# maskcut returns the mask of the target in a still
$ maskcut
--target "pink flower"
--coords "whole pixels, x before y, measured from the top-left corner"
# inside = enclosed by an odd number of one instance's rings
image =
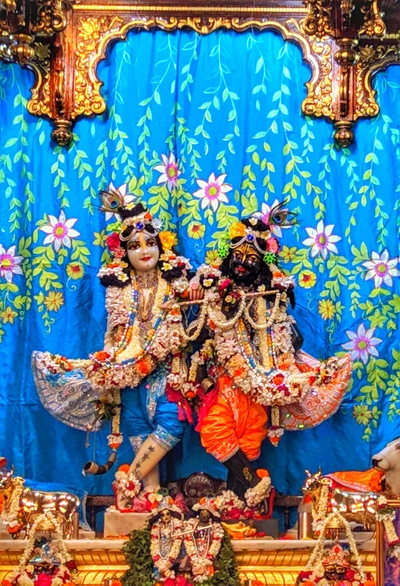
[[[177,184],[178,178],[181,173],[178,168],[174,153],[171,152],[168,158],[164,153],[161,156],[163,163],[154,167],[154,171],[155,170],[161,173],[160,177],[158,179],[157,183],[160,184],[166,183],[169,190],[173,189]]]
[[[374,287],[379,288],[384,284],[390,287],[393,285],[392,277],[396,277],[400,276],[400,272],[396,267],[400,259],[396,258],[389,260],[388,250],[384,250],[380,256],[377,252],[372,252],[371,259],[372,260],[362,263],[368,270],[364,280],[374,279]]]
[[[369,355],[376,356],[380,355],[375,347],[383,341],[378,338],[374,338],[373,335],[376,328],[372,328],[367,331],[362,323],[357,329],[357,333],[350,331],[346,331],[347,336],[349,337],[350,341],[341,346],[347,350],[351,350],[351,355],[354,360],[361,359],[364,364],[367,363]]]
[[[24,257],[15,255],[16,250],[16,246],[11,246],[7,251],[0,243],[0,277],[4,277],[8,283],[11,283],[13,278],[13,274],[22,274],[22,270],[20,266],[19,266]]]
[[[325,226],[323,220],[320,220],[317,225],[316,229],[310,228],[306,228],[309,237],[303,241],[303,244],[311,246],[311,257],[316,257],[319,253],[325,261],[329,251],[337,253],[338,249],[334,243],[340,241],[341,237],[331,234],[334,228],[334,224]]]
[[[279,251],[279,243],[276,238],[272,237],[271,237],[266,240],[267,245],[267,249],[269,252],[276,253]]]
[[[56,252],[58,252],[62,245],[66,246],[67,248],[71,248],[71,238],[75,238],[81,234],[71,227],[78,221],[74,218],[67,220],[64,212],[62,209],[58,219],[52,215],[48,215],[48,223],[41,227],[40,230],[48,234],[44,239],[43,244],[53,244]]]
[[[201,189],[194,192],[193,195],[201,200],[201,208],[204,209],[208,206],[212,207],[213,211],[216,211],[221,202],[228,203],[229,201],[225,194],[233,189],[229,184],[225,184],[224,181],[226,177],[226,173],[216,178],[214,173],[211,173],[207,182],[203,180],[197,180],[197,183]]]

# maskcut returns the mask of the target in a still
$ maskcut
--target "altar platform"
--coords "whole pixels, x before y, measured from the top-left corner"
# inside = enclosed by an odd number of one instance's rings
[[[316,541],[312,540],[289,540],[247,539],[232,541],[239,567],[240,576],[243,584],[250,583],[251,580],[257,580],[268,586],[276,586],[281,585],[294,586],[298,574],[306,565]],[[99,586],[116,577],[120,577],[127,569],[126,561],[122,550],[124,539],[82,539],[66,541],[67,548],[78,564],[79,584]],[[27,541],[0,540],[0,581],[13,571],[18,564]],[[375,541],[370,534],[365,535],[361,533],[356,538],[357,545],[365,570],[376,576],[376,552]]]

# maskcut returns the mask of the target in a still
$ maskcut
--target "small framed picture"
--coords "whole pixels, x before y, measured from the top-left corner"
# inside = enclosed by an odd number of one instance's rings
[[[376,547],[377,575],[376,586],[400,586],[400,499],[385,499],[385,503],[382,503],[377,514],[376,537]]]

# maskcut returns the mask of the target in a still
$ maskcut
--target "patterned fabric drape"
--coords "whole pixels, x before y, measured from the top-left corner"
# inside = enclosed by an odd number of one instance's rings
[[[204,37],[188,31],[170,32],[131,32],[126,41],[114,45],[99,69],[108,110],[102,117],[78,122],[74,142],[67,150],[50,144],[50,124],[27,114],[26,106],[33,75],[15,65],[0,63],[0,288],[1,296],[0,449],[20,474],[36,480],[69,484],[95,493],[110,492],[111,475],[96,479],[84,479],[80,473],[82,464],[96,452],[97,460],[107,459],[106,428],[85,448],[85,435],[54,420],[41,406],[31,376],[30,357],[33,350],[48,350],[75,358],[101,348],[105,327],[104,292],[95,275],[103,259],[107,227],[112,221],[99,211],[98,191],[112,181],[116,187],[128,184],[127,191],[164,220],[166,227],[178,230],[180,251],[190,257],[194,266],[215,257],[218,240],[234,220],[287,197],[289,207],[300,215],[295,230],[282,230],[281,264],[297,277],[295,318],[304,337],[304,349],[318,359],[351,350],[354,360],[353,384],[336,416],[311,431],[285,433],[278,449],[265,443],[260,463],[270,469],[276,489],[288,494],[298,494],[306,468],[315,471],[319,465],[325,471],[370,468],[370,457],[381,445],[399,435],[399,386],[400,354],[398,342],[399,310],[399,172],[400,68],[393,67],[375,77],[382,113],[372,121],[359,122],[356,129],[357,145],[339,152],[331,143],[332,126],[324,121],[314,121],[299,114],[310,70],[302,61],[300,49],[271,32],[216,32]],[[169,476],[182,477],[200,469],[222,477],[225,470],[204,453],[195,431],[191,430],[169,459]],[[132,459],[127,441],[120,452],[120,463]]]

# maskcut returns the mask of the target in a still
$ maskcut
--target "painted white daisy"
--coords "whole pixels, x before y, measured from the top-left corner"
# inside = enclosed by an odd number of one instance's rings
[[[129,204],[135,201],[136,196],[126,193],[128,185],[126,184],[121,185],[119,188],[116,188],[112,182],[110,182],[107,189],[110,193],[117,192],[122,199],[123,203],[123,207],[125,207]],[[107,221],[113,218],[120,219],[119,214],[107,211],[105,214],[105,220]]]
[[[16,274],[22,274],[23,272],[21,267],[19,266],[24,257],[16,255],[16,245],[12,246],[6,250],[0,243],[0,277],[4,277],[8,283],[12,283],[13,275]]]
[[[327,258],[329,250],[331,252],[337,253],[338,249],[334,243],[340,241],[341,237],[331,234],[334,228],[333,224],[325,226],[323,220],[320,220],[315,229],[311,228],[306,228],[306,231],[310,237],[303,241],[303,244],[307,246],[311,246],[311,257],[314,257],[320,254],[324,260]]]
[[[178,178],[181,172],[178,168],[174,153],[171,152],[169,156],[162,154],[161,156],[163,163],[154,167],[154,171],[155,170],[161,173],[157,181],[157,184],[163,184],[167,183],[168,191],[176,187]]]
[[[48,224],[44,225],[39,229],[47,234],[42,244],[53,244],[55,250],[57,253],[62,245],[63,245],[70,249],[71,245],[71,238],[75,238],[81,234],[71,227],[77,222],[77,218],[72,218],[66,221],[65,211],[61,210],[58,220],[55,216],[48,214]]]
[[[203,180],[197,180],[197,184],[201,188],[193,193],[194,196],[201,199],[201,208],[204,209],[210,205],[215,212],[221,202],[228,203],[228,198],[225,194],[233,189],[231,185],[223,183],[227,174],[223,174],[216,178],[214,173],[211,173],[207,182]]]
[[[389,255],[388,250],[384,250],[380,256],[377,252],[372,252],[370,261],[367,261],[361,264],[368,269],[364,280],[374,279],[374,287],[379,288],[384,284],[390,288],[393,284],[392,277],[396,277],[400,276],[400,272],[396,267],[399,261],[399,258],[395,258],[389,261]]]
[[[366,330],[363,324],[360,324],[356,333],[351,331],[346,331],[347,336],[349,337],[350,341],[342,345],[343,348],[351,351],[352,360],[361,359],[364,364],[367,363],[369,355],[375,356],[379,356],[376,346],[382,342],[382,340],[373,336],[375,328],[373,328]]]

